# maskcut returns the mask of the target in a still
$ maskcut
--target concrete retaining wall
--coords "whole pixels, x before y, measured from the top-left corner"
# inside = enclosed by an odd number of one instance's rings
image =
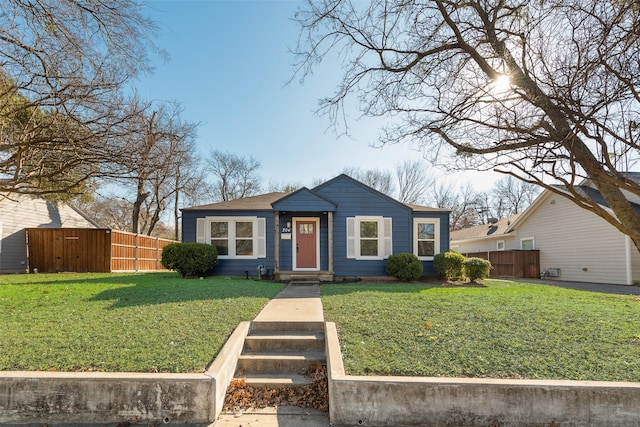
[[[200,425],[207,425],[213,422],[221,412],[227,387],[235,371],[236,362],[249,328],[249,322],[242,322],[233,333],[209,369],[204,374],[79,373],[37,372],[0,372],[0,425],[108,424],[129,423],[159,424],[163,423]]]
[[[209,398],[214,386],[213,379],[202,374],[184,375],[162,374],[53,373],[45,372],[0,372],[0,424],[112,423],[150,421],[161,423],[207,423],[213,415],[213,406]]]
[[[402,377],[358,377],[345,375],[335,325],[327,323],[327,355],[330,395],[330,420],[334,426],[489,426],[547,426],[551,425],[574,426],[640,426],[640,383],[585,382],[581,381],[548,381]]]
[[[329,382],[330,419],[334,426],[485,426],[489,425],[512,426],[607,426],[640,426],[640,383],[470,379],[407,377],[358,377],[345,375],[335,324],[326,323],[326,345]],[[0,372],[0,425],[82,424],[159,423],[206,425],[215,421],[222,409],[226,390],[235,370],[236,362],[249,328],[249,322],[243,322],[233,333],[210,368],[203,374],[58,373],[50,372]]]

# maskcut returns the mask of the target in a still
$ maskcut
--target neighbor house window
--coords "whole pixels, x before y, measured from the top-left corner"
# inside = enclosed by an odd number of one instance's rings
[[[432,260],[435,255],[439,252],[439,231],[440,223],[439,219],[414,218],[414,229],[413,233],[414,239],[414,254],[419,258],[423,260]]]
[[[521,249],[524,250],[531,250],[535,249],[534,239],[532,238],[528,238],[524,239],[521,239]]]
[[[392,218],[384,217],[376,217],[356,216],[347,218],[347,258],[364,259],[386,259],[392,252]]]
[[[501,241],[497,241],[497,245],[496,249],[499,251],[501,251],[505,250],[505,241],[503,240],[499,240]]]
[[[219,257],[224,258],[261,258],[266,256],[265,219],[254,217],[209,217],[205,218],[199,218],[197,224],[197,241],[210,244],[216,247]]]

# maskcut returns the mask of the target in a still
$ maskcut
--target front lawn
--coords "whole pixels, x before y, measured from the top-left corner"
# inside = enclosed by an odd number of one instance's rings
[[[349,375],[393,375],[626,381],[640,382],[640,297],[613,295],[570,290],[552,286],[488,280],[486,288],[470,287],[449,288],[416,284],[382,284],[322,285],[322,299],[326,320],[335,322],[338,326],[345,368]]]
[[[62,274],[8,275],[0,276],[0,370],[32,370],[132,372],[202,372],[220,349],[231,332],[241,321],[252,320],[267,302],[282,289],[283,284],[250,280],[213,278],[202,280],[186,280],[173,273],[153,273],[149,274]]]

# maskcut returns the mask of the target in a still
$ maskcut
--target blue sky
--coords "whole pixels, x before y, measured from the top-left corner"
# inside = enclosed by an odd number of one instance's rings
[[[182,105],[184,119],[199,123],[197,142],[201,156],[206,157],[214,149],[229,151],[240,156],[253,156],[261,162],[260,174],[266,182],[296,182],[309,187],[316,178],[331,178],[342,172],[345,167],[376,168],[392,171],[395,165],[406,159],[422,158],[409,144],[373,148],[382,121],[371,119],[358,119],[357,114],[350,118],[350,136],[338,136],[331,126],[328,118],[313,113],[319,98],[332,93],[340,76],[340,69],[334,64],[325,64],[301,85],[296,81],[286,86],[293,75],[293,57],[289,50],[295,48],[299,30],[292,18],[300,2],[291,0],[235,1],[209,0],[190,1],[150,0],[146,12],[161,27],[157,44],[169,53],[169,61],[165,63],[154,57],[155,72],[137,81],[138,90],[143,99],[175,101]],[[487,173],[473,177],[477,190],[485,190],[481,184],[494,182],[496,174]]]

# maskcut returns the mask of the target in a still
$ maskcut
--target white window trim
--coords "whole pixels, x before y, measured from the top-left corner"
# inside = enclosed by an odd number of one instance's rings
[[[379,216],[356,216],[347,218],[347,258],[359,260],[380,260],[387,259],[392,253],[392,239],[393,235],[392,228],[392,218]],[[360,256],[360,238],[359,234],[360,230],[360,222],[378,222],[378,256]],[[349,221],[353,221],[353,228],[350,230]],[[350,248],[354,251],[350,254]],[[352,235],[348,235],[351,230]]]
[[[229,252],[234,255],[218,255],[218,259],[251,259],[266,258],[266,233],[265,218],[259,218],[255,216],[227,216],[223,217],[211,216],[198,219],[197,232],[197,241],[211,245],[211,223],[216,222],[225,222],[229,223],[229,235],[227,238],[229,242]],[[236,246],[235,229],[236,231],[235,222],[253,222],[253,255],[235,255]]]
[[[498,240],[496,243],[496,250],[499,251],[504,251],[506,249],[506,245],[505,240]],[[500,244],[502,244],[502,248],[500,248]]]
[[[425,223],[434,224],[435,237],[434,248],[434,255],[440,253],[440,218],[414,218],[413,227],[413,251],[416,256],[421,260],[426,261],[432,261],[434,258],[434,256],[426,256],[428,257],[418,255],[418,224]]]
[[[292,269],[296,271],[320,271],[320,218],[315,217],[293,217],[292,220],[293,227],[292,238]],[[314,221],[316,229],[316,268],[298,268],[296,264],[297,264],[297,258],[295,249],[297,246],[297,222],[301,221]]]
[[[532,243],[532,250],[535,250],[535,241],[534,237],[529,237],[527,238],[521,238],[520,241],[520,249],[523,250],[523,241],[529,241],[529,239]]]

